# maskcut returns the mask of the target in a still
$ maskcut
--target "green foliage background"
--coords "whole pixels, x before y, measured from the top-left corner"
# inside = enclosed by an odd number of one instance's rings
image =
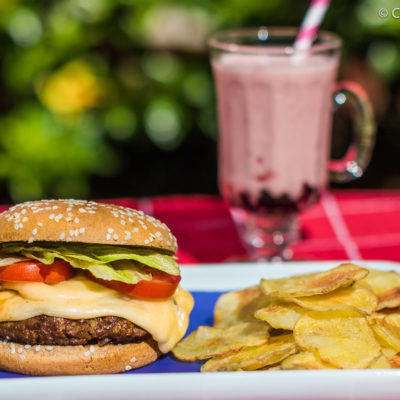
[[[1,62],[0,127],[0,200],[17,201],[46,197],[105,197],[149,195],[178,192],[216,192],[216,117],[212,78],[209,66],[206,39],[216,30],[244,26],[299,25],[309,1],[297,0],[188,0],[184,1],[142,0],[83,0],[33,1],[1,0],[0,5],[0,58]],[[342,75],[364,83],[373,99],[379,123],[378,143],[370,171],[357,185],[365,187],[400,187],[400,166],[395,162],[400,146],[399,132],[400,96],[400,20],[392,17],[381,18],[378,13],[381,8],[393,9],[399,6],[397,0],[333,0],[323,25],[343,37],[344,43]]]

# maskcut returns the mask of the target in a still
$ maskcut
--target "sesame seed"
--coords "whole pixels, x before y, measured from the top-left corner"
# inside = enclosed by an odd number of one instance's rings
[[[70,229],[69,234],[71,237],[74,236],[75,232],[75,230],[71,230]]]
[[[6,339],[4,339],[3,342],[4,345],[8,343],[8,340]]]
[[[70,242],[72,240],[71,237],[68,236],[66,239],[66,242]]]
[[[22,228],[23,226],[23,224],[21,223],[19,223],[19,228]]]
[[[51,208],[55,210],[59,208],[57,207],[59,206],[55,205]]]
[[[72,221],[72,218],[71,217],[67,217],[66,220],[66,221],[70,222],[68,221]]]
[[[27,217],[23,217],[22,220],[22,222],[25,222],[29,219]]]
[[[50,220],[54,219],[55,215],[53,214],[52,213],[49,217]]]
[[[94,353],[95,349],[93,345],[90,345],[90,349],[89,347],[90,352]]]
[[[37,225],[41,227],[43,226],[43,223],[42,222],[38,222]]]
[[[123,345],[122,344],[118,344],[117,347],[121,349],[122,347],[123,349]]]
[[[133,368],[129,365],[127,365],[126,367],[125,365],[125,370],[128,371],[132,369]]]
[[[41,345],[36,345],[35,350],[36,352],[40,351]]]
[[[26,209],[24,209],[20,212],[23,214],[27,213],[26,212]]]
[[[10,343],[10,346],[11,354],[15,354],[15,347],[13,343]]]
[[[84,354],[84,356],[88,357],[91,353],[90,351],[86,351]]]
[[[34,242],[34,238],[32,237],[31,237],[28,239],[28,243],[30,243]]]
[[[129,231],[125,231],[125,240],[129,240],[131,237],[131,233]]]
[[[64,239],[66,235],[65,232],[62,232],[59,237],[60,240],[63,240]]]
[[[79,223],[79,219],[77,216],[74,220],[74,223]]]
[[[79,212],[84,213],[87,211],[83,208],[79,208]]]
[[[106,240],[110,240],[111,239],[111,235],[109,234],[106,235]]]
[[[109,233],[111,233],[115,230],[112,228],[108,228],[107,231]]]
[[[23,349],[24,348],[18,348],[17,352],[20,353],[22,353]]]
[[[149,240],[147,239],[143,241],[145,242],[143,243],[148,244],[149,242]]]
[[[113,237],[114,241],[117,241],[119,237],[118,234],[114,234]]]
[[[85,228],[83,227],[79,229],[80,234],[81,233],[84,233],[85,232]]]
[[[136,226],[133,230],[135,232],[139,232],[139,230]]]
[[[26,349],[32,348],[31,347],[31,345],[27,344],[23,347]]]
[[[35,228],[32,230],[32,234],[35,235],[37,234],[37,228]]]
[[[68,215],[69,217],[73,217],[75,215],[73,213],[69,212]]]
[[[25,355],[21,355],[19,356],[21,360],[25,360],[26,358],[26,356]]]
[[[53,350],[53,346],[47,346],[44,348],[48,351],[52,351]]]
[[[79,234],[79,229],[75,229],[75,236],[78,236]]]
[[[134,357],[132,357],[130,361],[132,363],[134,363],[138,360]]]
[[[127,224],[126,223],[126,221],[122,219],[121,218],[120,223],[123,225]]]

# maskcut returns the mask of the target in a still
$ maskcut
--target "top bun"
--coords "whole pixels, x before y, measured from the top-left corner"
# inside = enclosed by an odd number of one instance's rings
[[[144,247],[163,251],[170,254],[176,253],[177,247],[176,239],[166,225],[158,220],[140,211],[115,205],[82,200],[42,200],[22,203],[14,206],[0,214],[0,243],[9,242],[65,242]]]

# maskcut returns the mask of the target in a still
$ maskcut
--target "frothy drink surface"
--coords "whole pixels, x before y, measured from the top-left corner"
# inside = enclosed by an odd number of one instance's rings
[[[333,83],[337,72],[337,58],[333,57],[314,55],[297,60],[292,57],[230,54],[224,54],[218,59],[213,61],[213,66],[216,83],[219,114],[219,163],[220,185],[223,195],[234,205],[256,211],[296,211],[308,203],[313,202],[327,182],[327,162],[329,153]]]

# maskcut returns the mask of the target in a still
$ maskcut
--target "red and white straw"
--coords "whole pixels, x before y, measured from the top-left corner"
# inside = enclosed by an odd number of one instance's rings
[[[294,46],[295,50],[302,51],[306,50],[310,48],[324,17],[329,5],[331,0],[313,0],[306,13],[301,25],[299,32],[295,41]]]

